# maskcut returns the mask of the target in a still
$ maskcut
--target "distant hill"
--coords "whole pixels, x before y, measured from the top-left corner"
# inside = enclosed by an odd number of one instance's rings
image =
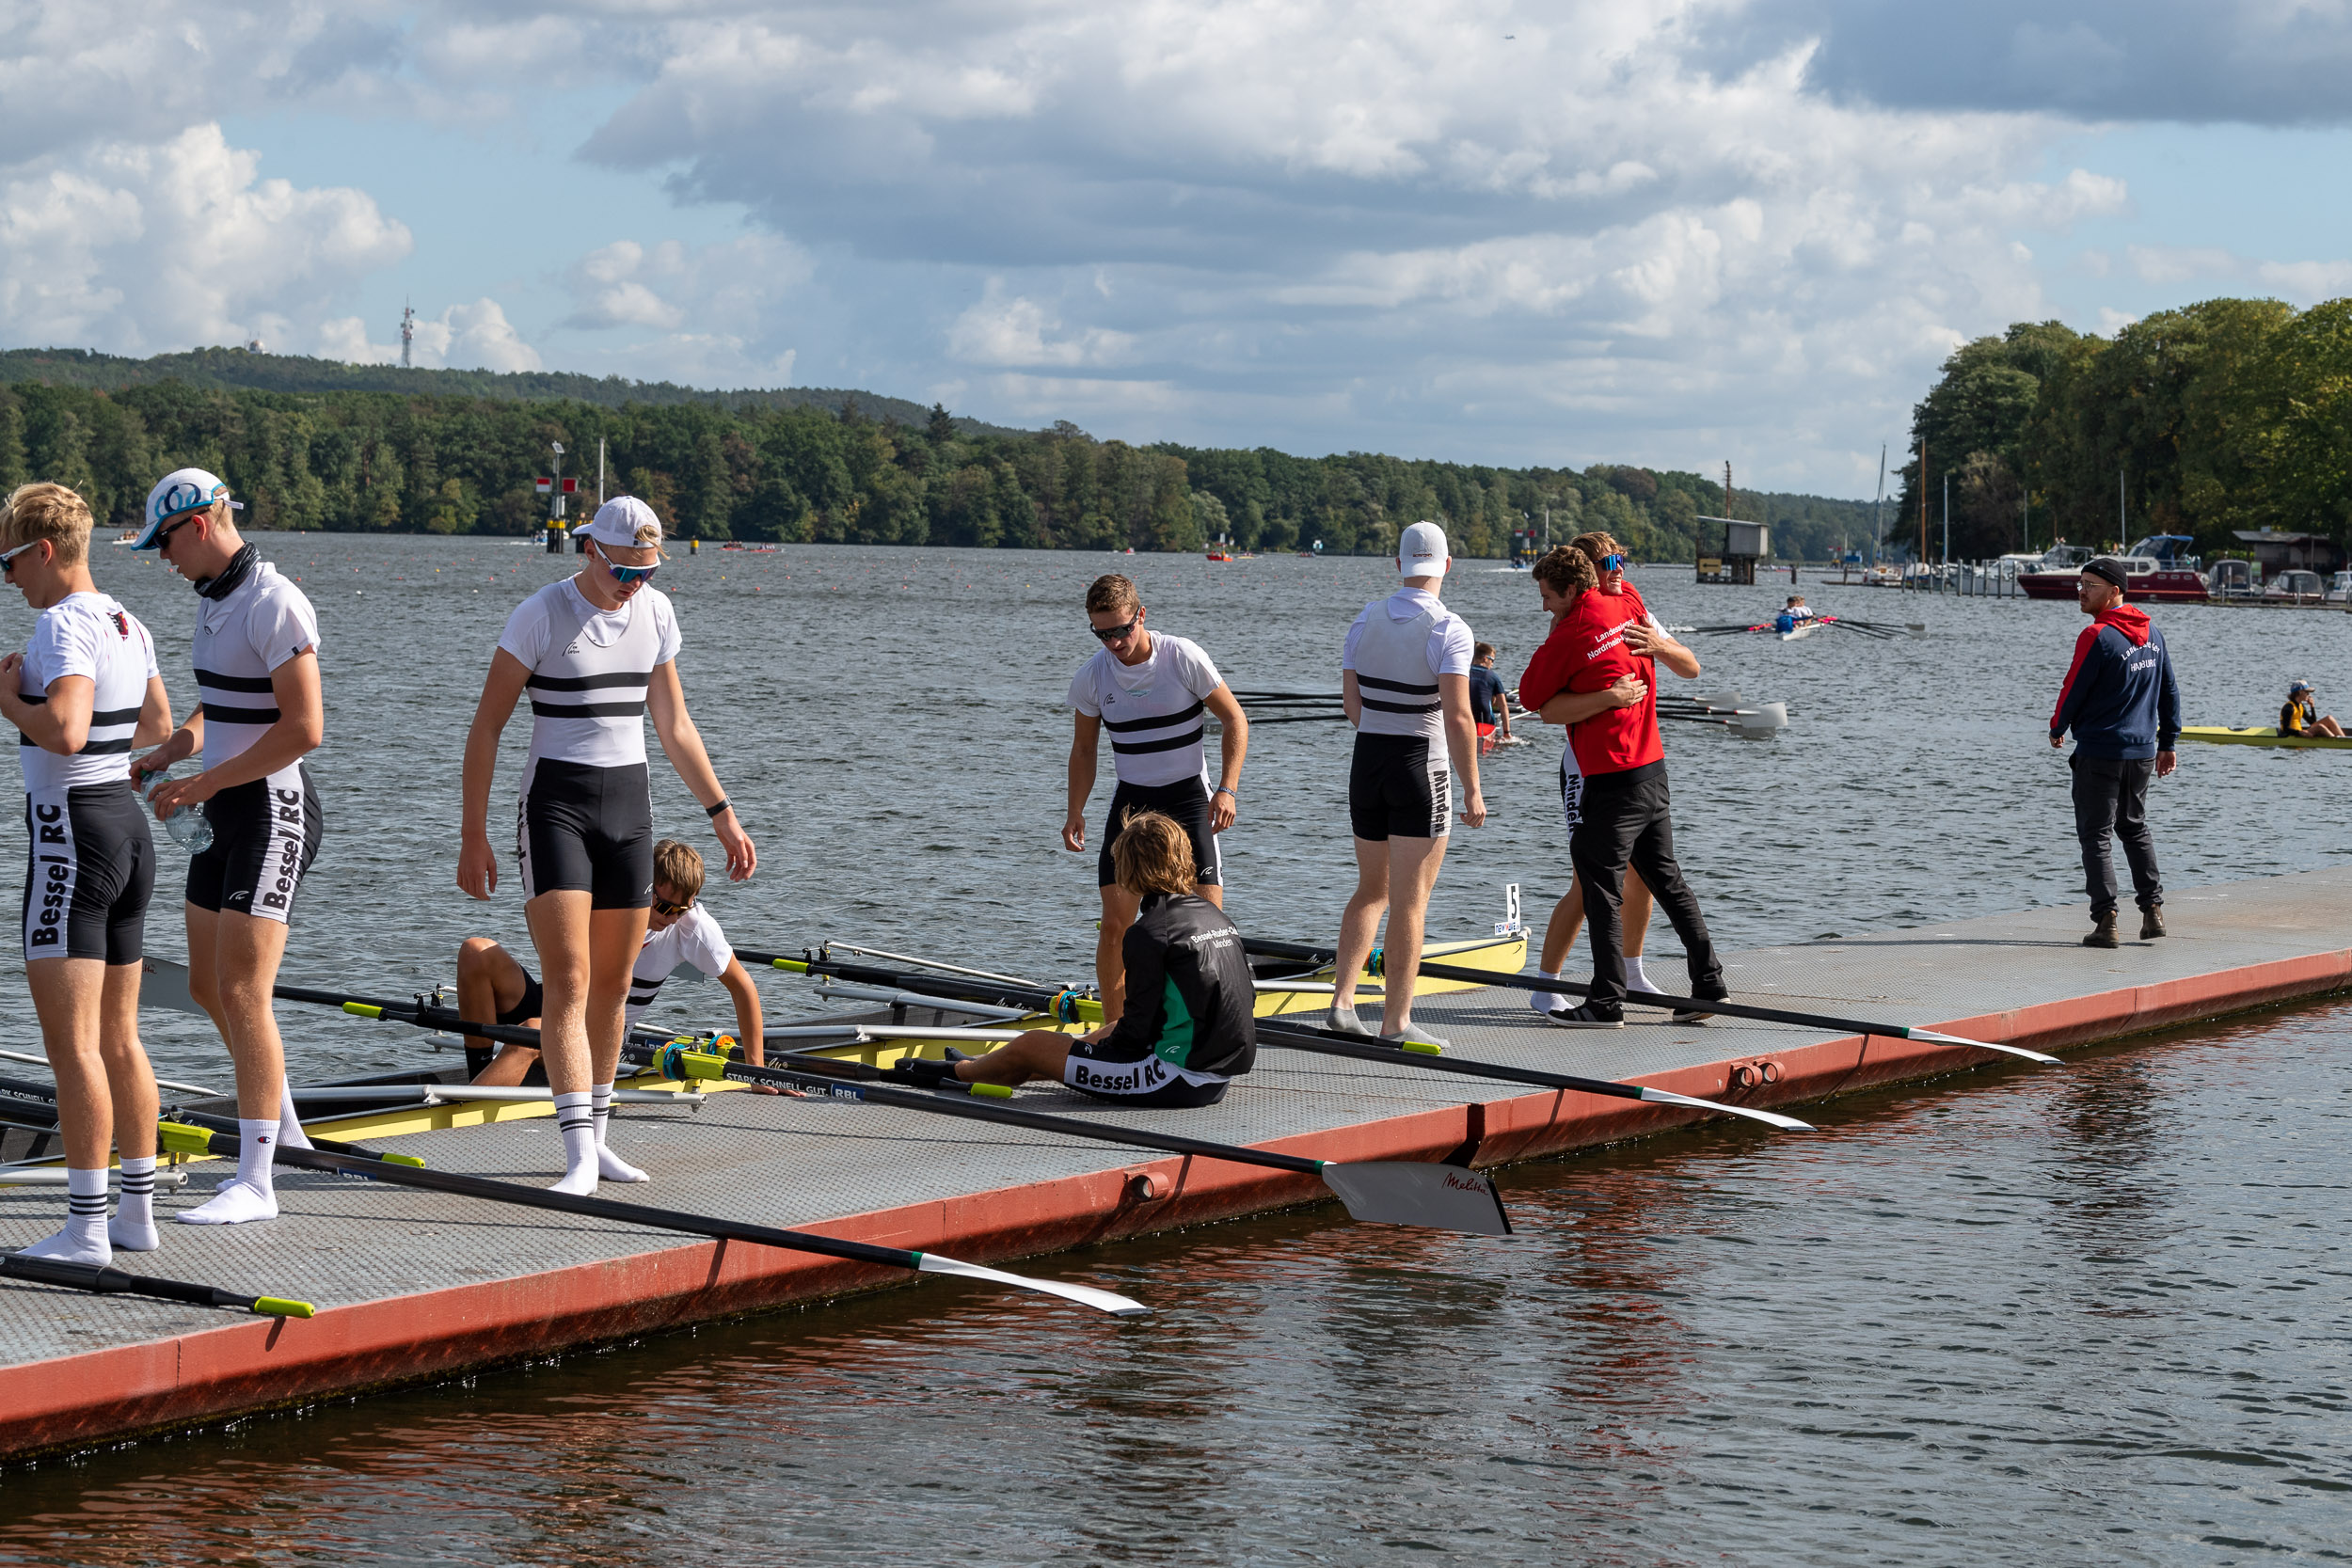
[[[497,399],[520,402],[569,400],[599,406],[702,404],[736,411],[815,407],[837,414],[851,399],[866,416],[916,425],[928,421],[929,408],[911,401],[856,389],[803,388],[717,390],[565,372],[513,372],[353,364],[220,346],[135,359],[77,349],[42,348],[0,351],[0,385],[31,382],[104,391],[170,381],[206,388],[294,394],[355,391]],[[970,435],[1021,436],[1032,433],[958,417],[956,428]]]

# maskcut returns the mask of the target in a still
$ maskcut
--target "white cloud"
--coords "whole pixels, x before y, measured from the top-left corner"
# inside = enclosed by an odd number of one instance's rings
[[[541,355],[520,336],[497,300],[485,297],[471,303],[451,306],[436,316],[419,316],[415,325],[411,361],[421,368],[483,369],[497,372],[536,371],[546,368]],[[361,317],[343,317],[323,323],[315,338],[316,352],[323,356],[356,363],[390,364],[400,360],[398,344],[372,342]]]
[[[2341,261],[2259,263],[2253,270],[2262,282],[2290,302],[2305,308],[2327,299],[2352,295],[2352,262]]]
[[[947,332],[948,352],[958,360],[985,365],[1077,367],[1113,363],[1134,346],[1133,335],[1099,327],[1057,337],[1063,328],[1059,316],[1026,297],[1007,297],[1001,278],[990,278],[981,297],[959,316]],[[1098,272],[1097,292],[1108,295]]]

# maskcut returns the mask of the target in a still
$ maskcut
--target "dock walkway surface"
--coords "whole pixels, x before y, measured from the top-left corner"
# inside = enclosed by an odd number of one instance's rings
[[[234,1167],[213,1161],[158,1202],[165,1249],[117,1259],[128,1270],[315,1302],[314,1320],[260,1320],[138,1299],[0,1283],[0,1457],[73,1448],[635,1336],[777,1304],[912,1279],[904,1273],[307,1173],[281,1172],[278,1222],[212,1229],[168,1224]],[[611,1134],[614,1148],[656,1175],[650,1186],[605,1186],[602,1196],[991,1262],[1327,1197],[1313,1179],[953,1120],[908,1110],[738,1093],[712,1094],[700,1111],[630,1107]],[[2169,900],[2169,938],[2100,952],[2078,944],[2088,921],[2078,906],[1739,953],[1726,959],[1735,999],[2052,1049],[2089,1042],[2352,986],[2352,868],[2187,889]],[[1677,1126],[1688,1112],[1267,1049],[1221,1106],[1203,1112],[1126,1111],[1050,1088],[1023,1090],[1020,1104],[1328,1159],[1435,1159],[1494,1165]],[[1636,1009],[1622,1032],[1557,1030],[1536,1020],[1519,990],[1487,988],[1425,998],[1415,1015],[1463,1057],[1639,1082],[1693,1095],[1782,1107],[1851,1089],[2005,1060],[1989,1053],[1726,1020],[1680,1027]],[[553,1124],[537,1117],[384,1141],[440,1168],[543,1185],[561,1172]],[[29,1244],[61,1223],[60,1191],[0,1188],[0,1248]],[[1776,1080],[1740,1088],[1741,1069],[1768,1063]],[[1083,1259],[1042,1270],[1083,1278]],[[1037,1311],[1076,1311],[1039,1298]]]

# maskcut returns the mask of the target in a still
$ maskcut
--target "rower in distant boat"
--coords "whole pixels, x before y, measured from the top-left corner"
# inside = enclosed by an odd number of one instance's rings
[[[324,838],[323,806],[304,759],[326,736],[317,618],[306,594],[239,536],[227,486],[206,470],[183,467],[167,475],[150,493],[138,550],[154,549],[200,596],[191,647],[199,700],[171,738],[133,764],[134,782],[201,751],[203,770],[158,784],[147,800],[158,820],[200,805],[214,842],[189,861],[185,892],[190,991],[215,1024],[234,1062],[241,1143],[238,1171],[205,1204],[177,1215],[182,1224],[233,1224],[277,1217],[273,1164],[276,1146],[310,1147],[297,1120],[273,1004],[277,977],[289,939],[291,907]]]
[[[1098,736],[1109,730],[1116,782],[1096,859],[1101,910],[1095,968],[1104,1022],[1094,1034],[1104,1037],[1121,1015],[1125,995],[1121,956],[1124,934],[1136,916],[1136,898],[1119,885],[1112,855],[1125,820],[1138,811],[1159,811],[1184,826],[1191,839],[1197,895],[1222,908],[1222,863],[1216,838],[1236,821],[1239,784],[1248,740],[1248,721],[1207,653],[1189,639],[1146,629],[1146,610],[1131,578],[1109,573],[1089,585],[1084,603],[1092,634],[1102,645],[1075,673],[1067,694],[1074,715],[1062,842],[1073,854],[1087,848],[1085,808],[1098,774]],[[1222,730],[1219,783],[1212,791],[1207,783],[1203,712],[1217,718]]]
[[[2291,688],[2289,697],[2280,709],[2278,730],[2280,736],[2323,736],[2342,739],[2345,733],[2331,716],[2319,716],[2312,699],[2314,689],[2308,681],[2297,680]]]
[[[1509,705],[1504,685],[1494,670],[1498,652],[1491,642],[1478,641],[1474,645],[1472,665],[1469,674],[1470,700],[1473,721],[1482,744],[1482,754],[1491,753],[1497,744],[1512,742]]]
[[[514,610],[500,640],[465,747],[458,886],[485,901],[497,888],[497,862],[486,823],[501,732],[526,689],[532,693],[532,728],[517,809],[516,849],[526,915],[546,979],[542,1047],[567,1171],[553,1190],[585,1196],[604,1179],[632,1182],[648,1179],[598,1142],[596,1107],[610,1105],[634,967],[644,946],[656,874],[644,721],[649,710],[666,755],[709,816],[735,881],[755,873],[756,848],[735,816],[690,716],[675,666],[681,638],[669,598],[646,585],[661,561],[662,524],[644,500],[623,496],[606,502],[582,531],[588,559],[578,574],[542,588]]]
[[[985,1055],[969,1058],[952,1051],[946,1061],[901,1055],[892,1070],[929,1086],[946,1080],[1013,1085],[1039,1079],[1055,1080],[1092,1098],[1136,1106],[1187,1108],[1214,1105],[1224,1099],[1232,1079],[1251,1070],[1255,1049],[1255,985],[1240,934],[1216,903],[1200,895],[1188,828],[1161,813],[1145,811],[1125,819],[1111,851],[1119,886],[1136,901],[1138,915],[1122,935],[1122,970],[1130,984],[1129,1003],[1112,1030],[1083,1039],[1054,1030],[1029,1030]]]
[[[633,969],[624,1025],[635,1025],[654,1002],[663,983],[684,963],[720,982],[731,995],[736,1013],[736,1038],[751,1066],[765,1066],[759,994],[749,973],[735,954],[717,920],[697,901],[707,875],[703,859],[690,845],[665,838],[654,846],[654,884],[647,933]],[[458,1011],[468,1021],[539,1028],[545,992],[538,979],[495,940],[475,936],[461,943],[457,965]],[[465,1041],[470,1083],[487,1085],[542,1085],[547,1082],[538,1049],[512,1042],[494,1047],[491,1041],[468,1035]],[[599,1146],[606,1146],[610,1100],[592,1105]]]
[[[171,734],[171,711],[148,629],[94,584],[87,562],[93,518],[79,494],[52,483],[15,489],[0,511],[0,572],[39,613],[24,652],[0,660],[0,715],[20,730],[28,848],[22,937],[26,979],[57,1088],[56,1106],[67,1167],[68,1222],[63,1230],[24,1250],[24,1256],[106,1266],[116,1249],[151,1252],[161,1244],[152,1219],[159,1094],[137,1032],[144,923],[154,881],[155,856],[146,815],[130,784],[125,754]],[[109,1221],[106,1185],[117,1147],[121,1164],[121,1213]]]
[[[1774,618],[1773,630],[1784,635],[1794,630],[1801,625],[1817,619],[1817,614],[1806,603],[1803,594],[1792,594],[1788,597],[1784,610]]]

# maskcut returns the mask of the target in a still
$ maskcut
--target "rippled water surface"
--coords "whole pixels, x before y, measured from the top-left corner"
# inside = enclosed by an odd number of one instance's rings
[[[941,1282],[431,1389],[341,1403],[0,1476],[0,1561],[1315,1561],[2204,1562],[2342,1558],[2352,1533],[2346,1252],[2346,1008],[2323,1006],[2106,1050],[2068,1065],[1839,1101],[1814,1139],[1710,1129],[1504,1174],[1522,1234],[1501,1243],[1350,1225],[1334,1206],[1076,1254],[1040,1266],[1145,1296],[1155,1316],[1123,1324]],[[803,548],[673,562],[693,713],[764,855],[760,877],[711,900],[738,942],[788,948],[824,937],[966,958],[1050,979],[1084,974],[1091,949],[1092,863],[1057,849],[1068,674],[1091,649],[1077,601],[1107,556]],[[1791,705],[1792,728],[1769,745],[1689,727],[1668,736],[1683,855],[1721,942],[1733,947],[2079,900],[2063,769],[2041,732],[2080,619],[2067,607],[1808,588],[1817,607],[1929,626],[1922,640],[1702,641],[1709,678]],[[329,705],[326,850],[297,908],[288,978],[402,995],[449,977],[455,942],[475,930],[523,940],[516,894],[473,906],[453,890],[456,752],[502,616],[561,564],[503,542],[272,537],[264,547],[320,604]],[[1378,562],[1130,560],[1158,626],[1200,640],[1236,685],[1335,690],[1338,641],[1357,608],[1393,582]],[[2202,749],[2156,791],[2152,813],[2173,885],[2332,864],[2346,854],[2341,756]],[[1226,856],[1234,914],[1265,934],[1327,936],[1350,882],[1343,725],[1262,727]],[[2342,680],[2343,616],[2159,607],[2196,722],[2266,723],[2290,676]],[[1492,923],[1509,880],[1538,909],[1566,881],[1547,742],[1489,762],[1490,826],[1455,834],[1431,928],[1463,934]],[[1515,673],[1544,626],[1528,579],[1467,563],[1448,594]],[[417,1064],[413,1036],[320,1014],[285,1019],[302,1076]],[[182,706],[192,600],[156,567],[106,549],[98,574],[155,627]],[[1660,569],[1636,578],[1670,623],[1756,615],[1785,590],[1701,589]],[[151,1014],[151,1045],[167,1076],[226,1079],[210,1034]],[[707,840],[698,809],[657,762],[657,823]],[[807,1005],[782,980],[767,983],[771,1014]],[[182,950],[167,897],[154,944]]]

